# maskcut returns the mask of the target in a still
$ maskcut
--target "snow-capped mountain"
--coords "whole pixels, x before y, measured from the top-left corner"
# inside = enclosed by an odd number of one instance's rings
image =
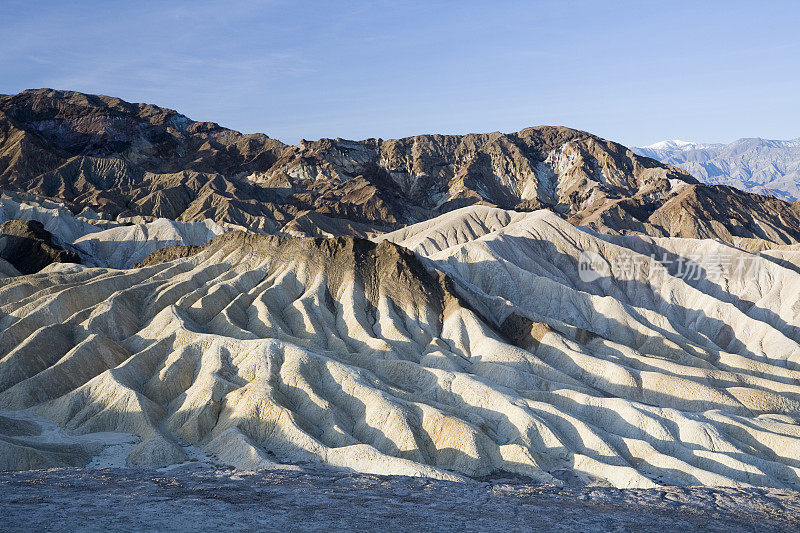
[[[684,168],[697,178],[707,183],[730,185],[750,192],[773,195],[789,201],[797,201],[800,197],[800,138],[786,141],[755,138],[743,138],[729,144],[702,144],[678,140],[662,141],[648,146],[633,148],[634,152],[666,163]]]
[[[673,140],[666,140],[642,147],[638,148],[643,152],[646,151],[650,151],[654,153],[682,151],[686,151],[714,145],[702,144],[683,140],[675,139]]]

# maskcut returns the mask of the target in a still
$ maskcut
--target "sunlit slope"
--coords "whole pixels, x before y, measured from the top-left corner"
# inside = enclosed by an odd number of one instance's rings
[[[188,258],[192,250],[163,253],[159,260],[174,260],[125,271],[66,269],[0,280],[0,409],[11,412],[31,408],[73,432],[131,432],[143,439],[127,458],[131,465],[160,466],[185,460],[180,443],[185,441],[215,454],[219,461],[247,468],[301,461],[321,461],[362,471],[456,478],[512,471],[546,483],[576,477],[629,488],[673,484],[796,486],[800,480],[800,357],[799,337],[800,281],[796,252],[782,249],[779,259],[750,254],[712,241],[603,236],[572,226],[549,212],[517,213],[473,206],[388,235],[381,243],[349,238],[327,239],[222,235]],[[665,273],[646,261],[653,253],[665,262],[684,256],[696,257],[706,275],[727,261],[756,265],[748,274],[731,269],[723,280],[685,279],[670,265]],[[3,453],[23,468],[48,454],[31,436],[0,437]],[[609,266],[587,282],[577,274],[582,252],[589,251]],[[646,265],[631,271],[628,262]]]

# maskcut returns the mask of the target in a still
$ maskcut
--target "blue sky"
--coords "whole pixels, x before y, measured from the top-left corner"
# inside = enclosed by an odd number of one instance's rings
[[[508,132],[539,124],[558,124],[583,129],[632,146],[670,138],[722,143],[741,137],[800,138],[800,1],[684,1],[394,2],[239,2],[66,2],[3,0],[0,4],[0,93],[15,93],[26,88],[49,87],[104,94],[174,108],[193,119],[213,121],[244,132],[262,132],[287,142],[324,137],[391,138],[423,133]]]

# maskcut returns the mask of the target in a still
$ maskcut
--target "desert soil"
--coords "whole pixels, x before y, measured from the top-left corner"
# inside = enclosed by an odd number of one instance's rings
[[[340,530],[427,531],[526,530],[535,529],[567,531],[797,531],[800,526],[800,493],[786,490],[705,488],[616,489],[607,487],[559,487],[531,485],[508,479],[456,482],[398,476],[378,476],[310,466],[294,471],[270,471],[248,472],[187,467],[166,471],[123,469],[69,469],[0,473],[0,528],[4,531],[132,531],[264,530],[285,531]]]

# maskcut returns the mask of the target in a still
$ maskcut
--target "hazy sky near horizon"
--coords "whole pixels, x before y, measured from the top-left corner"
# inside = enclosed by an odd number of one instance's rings
[[[674,1],[392,2],[314,2],[268,1],[189,2],[27,1],[3,0],[0,4],[0,93],[15,93],[27,88],[48,87],[103,94],[173,108],[195,120],[208,120],[244,132],[262,132],[288,143],[323,137],[392,138],[424,133],[507,132],[542,123],[580,128],[630,146],[676,138],[706,142],[728,142],[741,137],[800,138],[800,1]]]

